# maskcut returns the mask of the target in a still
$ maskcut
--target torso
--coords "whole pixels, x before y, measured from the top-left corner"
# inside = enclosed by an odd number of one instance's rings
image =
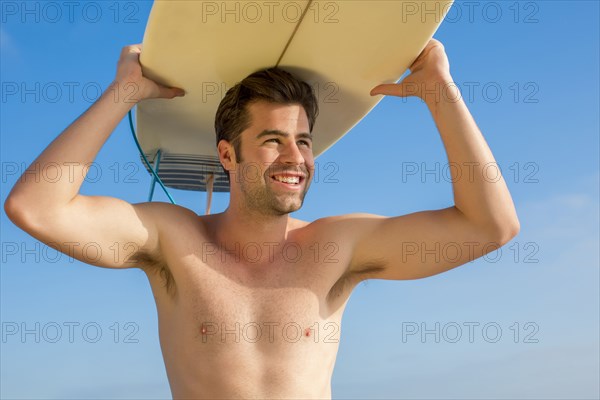
[[[215,243],[210,232],[216,229],[210,217],[197,217],[190,219],[190,214],[185,213],[161,232],[161,261],[145,269],[157,303],[161,347],[172,392],[175,398],[331,398],[330,383],[341,335],[341,318],[351,291],[356,283],[344,276],[350,255],[344,235],[322,219],[309,224],[296,220],[296,228],[290,231],[286,240],[278,244],[253,242],[234,244]],[[160,273],[160,266],[167,267],[173,282],[168,291],[165,286],[165,275]]]

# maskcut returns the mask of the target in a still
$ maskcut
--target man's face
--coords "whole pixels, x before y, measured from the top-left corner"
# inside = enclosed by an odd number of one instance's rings
[[[241,133],[241,162],[235,164],[235,173],[232,177],[232,186],[238,185],[240,197],[248,208],[270,215],[283,215],[297,210],[301,207],[314,173],[314,160],[312,146],[312,138],[309,132],[309,122],[303,107],[299,105],[282,105],[259,101],[249,105],[248,109],[251,119],[251,126]]]

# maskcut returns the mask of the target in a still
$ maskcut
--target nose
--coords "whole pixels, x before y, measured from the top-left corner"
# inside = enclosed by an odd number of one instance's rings
[[[300,150],[298,146],[294,141],[290,141],[286,146],[284,146],[280,154],[280,160],[282,163],[294,165],[300,165],[304,163],[305,159]]]

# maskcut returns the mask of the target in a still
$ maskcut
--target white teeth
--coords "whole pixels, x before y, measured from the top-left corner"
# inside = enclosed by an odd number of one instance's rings
[[[300,180],[300,178],[296,176],[297,177],[291,177],[275,176],[275,179],[281,182],[292,184],[298,184]]]

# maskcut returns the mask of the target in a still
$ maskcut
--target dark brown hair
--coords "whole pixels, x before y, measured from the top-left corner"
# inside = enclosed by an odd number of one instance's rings
[[[228,90],[218,107],[215,118],[216,141],[225,140],[233,144],[237,162],[241,161],[240,149],[241,145],[240,134],[251,125],[250,116],[247,106],[252,103],[260,100],[280,104],[299,104],[305,109],[309,123],[311,133],[318,113],[318,106],[316,97],[311,86],[290,73],[279,68],[273,67],[253,73]]]

